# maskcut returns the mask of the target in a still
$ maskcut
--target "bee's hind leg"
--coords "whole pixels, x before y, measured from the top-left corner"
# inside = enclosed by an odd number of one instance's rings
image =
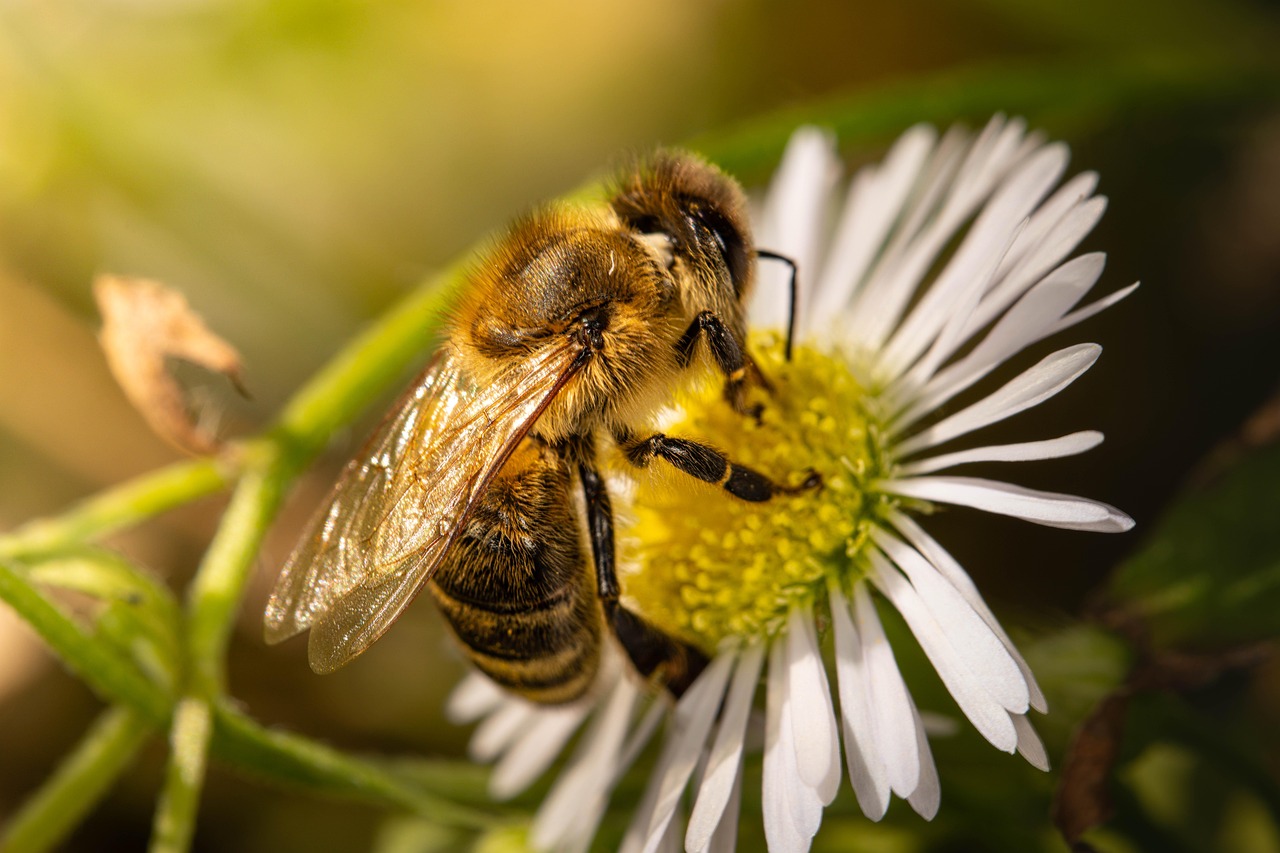
[[[611,628],[637,670],[646,679],[658,673],[663,685],[677,700],[683,695],[710,662],[699,649],[671,637],[619,604],[616,599],[606,608]]]
[[[607,622],[638,672],[646,679],[656,677],[675,698],[681,697],[709,662],[699,650],[666,634],[620,604],[614,557],[613,520],[607,487],[585,452],[578,461],[579,473],[583,486],[592,554],[597,577],[598,593]]]

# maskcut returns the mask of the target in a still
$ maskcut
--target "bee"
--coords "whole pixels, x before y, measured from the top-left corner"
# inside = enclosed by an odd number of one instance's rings
[[[717,168],[687,153],[664,152],[623,171],[605,204],[596,208],[548,207],[516,222],[468,277],[454,310],[447,340],[338,481],[284,566],[265,611],[266,641],[276,643],[309,629],[309,661],[315,672],[331,672],[363,652],[383,634],[424,587],[428,587],[469,659],[494,681],[535,702],[567,702],[586,692],[597,669],[606,630],[616,637],[637,671],[679,697],[707,662],[701,651],[656,628],[621,603],[615,564],[611,500],[596,457],[609,440],[639,469],[657,461],[746,501],[760,501],[820,485],[812,471],[799,486],[786,486],[733,461],[707,443],[655,432],[651,418],[689,378],[702,343],[724,380],[725,401],[747,417],[760,414],[745,403],[749,385],[769,386],[746,351],[745,299],[751,291],[757,257],[778,257],[754,248],[740,186]]]

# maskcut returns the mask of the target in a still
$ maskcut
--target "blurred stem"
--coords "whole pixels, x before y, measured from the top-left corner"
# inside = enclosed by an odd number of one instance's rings
[[[843,147],[884,142],[898,135],[903,129],[922,121],[942,125],[961,120],[983,123],[995,112],[1024,116],[1036,126],[1056,134],[1079,133],[1128,112],[1154,111],[1200,103],[1218,106],[1272,97],[1280,92],[1280,69],[1268,58],[1245,53],[1129,52],[1121,59],[1091,57],[1084,61],[1027,65],[1007,63],[948,70],[799,104],[690,141],[690,146],[703,153],[727,171],[746,181],[761,180],[776,162],[793,130],[801,124],[817,124],[832,129]]]
[[[10,605],[41,637],[67,667],[99,696],[108,702],[128,705],[154,725],[164,725],[169,718],[171,701],[159,687],[144,677],[131,662],[117,656],[110,647],[91,636],[36,589],[14,563],[0,560],[0,598]]]
[[[251,462],[235,489],[215,535],[188,590],[186,638],[189,667],[189,690],[208,699],[220,695],[224,686],[224,661],[228,640],[241,601],[243,590],[266,532],[282,501],[287,484],[293,477],[295,469],[288,459],[268,444],[247,448]]]
[[[152,850],[179,853],[190,846],[210,747],[224,760],[274,781],[408,809],[422,817],[455,827],[480,828],[492,825],[492,816],[429,794],[375,764],[359,760],[300,737],[267,731],[222,702],[227,644],[253,560],[292,480],[338,429],[374,403],[435,342],[448,302],[462,278],[460,263],[420,287],[347,346],[293,396],[270,431],[224,458],[179,463],[103,492],[56,518],[35,522],[0,540],[0,598],[8,602],[91,688],[110,701],[127,704],[140,725],[163,725],[173,712],[170,762],[156,818]],[[846,146],[879,141],[915,122],[984,117],[997,109],[1027,114],[1039,123],[1051,115],[1060,122],[1090,123],[1134,108],[1276,92],[1280,78],[1271,66],[1257,66],[1249,59],[1135,55],[1118,62],[1029,67],[998,66],[919,79],[780,112],[693,144],[731,172],[753,180],[776,161],[795,125],[812,121],[833,127]],[[239,482],[187,596],[185,692],[178,703],[105,644],[99,643],[39,592],[22,573],[20,558],[94,539],[226,487],[239,476]],[[69,791],[96,791],[107,782],[108,758],[87,765],[76,760],[88,741],[53,782]]]
[[[53,848],[74,829],[131,762],[152,731],[152,725],[134,709],[116,705],[103,713],[70,755],[66,757],[54,774],[27,802],[12,820],[3,839],[3,848],[11,853],[35,853]]]
[[[203,458],[180,462],[143,475],[110,488],[81,502],[57,517],[35,520],[0,537],[0,556],[18,557],[52,551],[99,538],[120,529],[130,527],[173,508],[219,491],[234,479],[238,465],[230,459]]]
[[[334,431],[349,422],[366,409],[400,379],[408,366],[428,352],[437,339],[449,302],[462,279],[464,263],[460,261],[426,281],[346,346],[291,398],[268,435],[301,465],[322,449]]]
[[[292,477],[292,468],[274,446],[262,444],[246,447],[249,466],[236,487],[213,540],[189,588],[185,639],[187,694],[178,704],[171,728],[169,763],[154,823],[151,850],[155,853],[183,853],[192,842],[211,738],[213,704],[224,691],[226,648],[248,576],[268,527],[283,498],[285,487]]]
[[[202,699],[184,698],[178,703],[170,733],[170,754],[163,787],[157,807],[149,849],[151,853],[181,853],[189,849],[193,836],[206,767],[211,730],[211,713],[209,704]]]
[[[214,751],[220,759],[279,785],[286,785],[316,794],[351,798],[386,806],[400,807],[437,824],[468,829],[481,829],[493,826],[496,819],[493,813],[460,805],[436,795],[400,777],[378,764],[349,755],[306,738],[286,732],[269,730],[225,702],[215,708]],[[450,766],[449,762],[419,763],[415,767],[415,777],[431,777],[425,767],[438,764],[440,769],[433,781],[440,790],[450,790]]]

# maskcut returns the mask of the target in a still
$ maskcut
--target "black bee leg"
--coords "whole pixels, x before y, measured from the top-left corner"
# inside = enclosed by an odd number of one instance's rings
[[[613,630],[638,672],[647,679],[660,669],[664,687],[677,699],[684,694],[709,663],[708,657],[692,646],[674,639],[625,608],[615,600],[611,606],[606,605],[605,611]]]
[[[579,460],[578,468],[583,487],[593,559],[597,576],[598,592],[607,622],[639,673],[647,679],[658,673],[666,689],[678,699],[684,693],[709,662],[707,658],[698,650],[667,635],[621,605],[618,600],[620,591],[616,573],[611,505],[606,486],[592,462]]]
[[[707,445],[687,439],[671,437],[658,433],[642,439],[625,436],[616,439],[628,460],[638,467],[646,467],[655,456],[665,460],[680,470],[702,481],[719,485],[735,497],[752,502],[766,502],[778,494],[793,494],[821,486],[821,476],[813,471],[809,471],[805,480],[797,486],[785,486],[750,468],[733,462],[719,451]]]
[[[710,311],[702,311],[694,320],[676,344],[679,361],[682,366],[688,366],[692,361],[698,339],[704,338],[717,365],[726,377],[723,395],[736,412],[754,417],[759,422],[764,407],[759,404],[751,406],[746,403],[746,391],[749,383],[754,383],[768,390],[773,390],[746,350],[743,343],[724,323],[717,315]]]

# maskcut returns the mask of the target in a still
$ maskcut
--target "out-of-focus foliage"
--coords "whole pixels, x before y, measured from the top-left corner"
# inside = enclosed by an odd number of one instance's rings
[[[317,467],[265,536],[281,487],[335,430],[355,421],[430,349],[437,296],[419,291],[392,316],[387,307],[523,209],[591,181],[627,150],[690,142],[754,184],[765,178],[794,124],[814,120],[835,127],[853,166],[915,121],[981,123],[993,110],[1016,112],[1073,144],[1073,170],[1098,169],[1113,206],[1090,246],[1109,252],[1108,282],[1145,281],[1137,296],[1086,327],[1109,349],[1088,381],[1019,421],[1016,436],[1102,424],[1109,440],[1088,466],[1043,467],[1045,488],[1107,497],[1140,520],[1133,537],[1105,542],[946,512],[930,525],[974,574],[1007,624],[1024,626],[1024,647],[1050,699],[1051,715],[1037,720],[1056,768],[1046,775],[991,752],[964,724],[933,742],[943,780],[943,810],[927,825],[898,803],[881,825],[861,818],[846,788],[828,813],[815,850],[1062,850],[1050,804],[1080,794],[1106,819],[1083,837],[1101,850],[1279,850],[1280,672],[1265,643],[1277,635],[1274,507],[1280,506],[1280,457],[1273,449],[1214,466],[1208,484],[1188,486],[1203,459],[1275,390],[1280,359],[1280,20],[1259,0],[1133,0],[1127,4],[940,0],[872,4],[790,3],[366,3],[359,0],[17,0],[0,5],[0,527],[8,528],[176,460],[113,385],[98,345],[90,282],[99,272],[151,277],[180,290],[217,333],[243,352],[252,401],[240,401],[216,375],[181,375],[226,438],[269,432],[217,460],[190,462],[23,531],[0,545],[0,595],[27,624],[0,608],[0,824],[37,850],[89,815],[66,849],[140,848],[163,785],[174,816],[198,807],[197,850],[512,849],[544,786],[497,812],[484,796],[482,770],[458,761],[466,733],[441,720],[440,703],[460,671],[428,608],[417,608],[358,665],[323,680],[310,674],[298,646],[267,651],[260,639],[261,602],[282,558],[343,454]],[[213,764],[204,790],[164,781],[164,735],[176,694],[203,701]],[[921,706],[946,718],[959,715],[900,625],[893,639]],[[618,839],[644,778],[625,779],[600,837],[602,850]],[[1100,799],[1070,769],[1091,742],[1109,755]],[[760,847],[758,804],[744,803],[743,849]],[[367,322],[390,317],[294,396]],[[234,503],[194,500],[240,480]],[[1086,607],[1117,563],[1106,606]],[[1101,732],[1092,742],[1073,734],[1083,722]],[[55,666],[30,627],[69,668]],[[407,757],[366,761],[363,751]]]
[[[1181,500],[1152,532],[1144,549],[1121,566],[1109,584],[1109,595],[1139,623],[1156,649],[1217,650],[1274,639],[1280,634],[1280,522],[1276,500],[1280,484],[1280,444],[1273,433],[1270,446],[1248,450],[1236,449],[1226,471],[1211,472],[1212,479]]]

